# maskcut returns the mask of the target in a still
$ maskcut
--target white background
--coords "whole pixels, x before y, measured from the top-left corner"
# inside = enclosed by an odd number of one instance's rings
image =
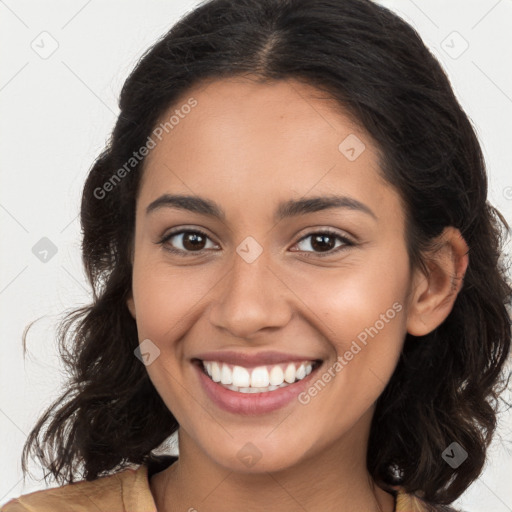
[[[1,184],[0,189],[0,337],[1,347],[0,370],[0,505],[15,496],[45,488],[45,484],[28,478],[23,486],[20,459],[22,444],[39,414],[59,395],[64,378],[55,344],[55,327],[64,310],[90,302],[90,296],[81,266],[79,212],[81,190],[87,171],[105,144],[118,114],[117,101],[121,86],[141,54],[175,23],[180,16],[197,5],[197,1],[120,1],[76,0],[46,1],[0,0],[0,105]],[[413,25],[447,70],[460,101],[477,129],[489,168],[489,201],[503,212],[512,224],[512,72],[512,0],[381,0]],[[493,443],[485,473],[455,504],[469,512],[512,512],[512,416],[509,412],[500,419],[500,436]],[[32,247],[45,236],[56,245],[57,254],[44,264],[33,254]],[[23,359],[21,338],[25,325],[40,317],[29,333],[27,359]],[[47,58],[41,58],[32,45],[40,52],[51,50],[53,44],[59,47]]]

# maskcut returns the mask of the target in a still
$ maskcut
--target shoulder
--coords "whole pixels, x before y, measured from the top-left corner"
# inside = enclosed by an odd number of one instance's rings
[[[146,465],[142,465],[137,469],[126,469],[117,473],[90,481],[80,481],[54,488],[33,492],[13,499],[1,507],[0,512],[84,512],[90,510],[107,510],[111,512],[156,512],[155,504],[150,491]]]
[[[428,504],[419,498],[411,494],[407,494],[403,489],[397,489],[396,502],[396,507],[395,512],[464,512],[462,511],[458,511],[450,506],[442,505],[436,505],[436,506]]]

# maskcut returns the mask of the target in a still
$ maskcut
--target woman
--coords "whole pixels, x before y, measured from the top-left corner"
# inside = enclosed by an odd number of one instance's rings
[[[67,354],[71,376],[69,389],[36,424],[24,448],[24,467],[33,454],[63,486],[22,496],[3,506],[2,511],[51,510],[203,511],[236,510],[380,511],[445,510],[479,476],[496,423],[496,400],[504,382],[502,369],[510,349],[510,287],[500,260],[503,217],[487,201],[486,173],[478,141],[441,68],[411,27],[387,10],[367,0],[211,0],[187,15],[145,54],[122,88],[119,117],[109,144],[89,172],[82,198],[83,258],[94,293],[94,303],[70,316],[61,331],[62,342],[71,336],[74,348]],[[176,430],[179,437],[179,458],[152,454]]]

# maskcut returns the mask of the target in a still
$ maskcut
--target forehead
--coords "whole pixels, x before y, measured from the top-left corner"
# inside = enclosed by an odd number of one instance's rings
[[[379,203],[382,208],[396,208],[397,194],[380,176],[377,149],[367,133],[344,112],[340,106],[325,93],[309,85],[293,80],[285,80],[269,83],[259,83],[238,77],[202,83],[188,90],[160,119],[161,136],[147,158],[139,197],[146,205],[158,195],[171,192],[214,197],[235,207],[236,200],[257,207],[269,207],[271,203],[294,196],[329,194],[342,194],[351,196],[365,203]]]

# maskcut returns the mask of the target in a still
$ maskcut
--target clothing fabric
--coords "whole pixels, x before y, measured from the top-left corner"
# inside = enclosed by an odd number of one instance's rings
[[[0,512],[91,512],[95,511],[114,512],[157,512],[156,505],[149,486],[149,480],[153,474],[166,468],[169,464],[155,463],[149,466],[145,464],[141,465],[136,469],[126,469],[115,474],[99,478],[92,481],[82,481],[53,488],[34,492],[12,499],[0,508]],[[421,500],[402,491],[397,488],[395,512],[427,512],[435,510],[426,506]],[[167,456],[167,461],[177,459]]]

